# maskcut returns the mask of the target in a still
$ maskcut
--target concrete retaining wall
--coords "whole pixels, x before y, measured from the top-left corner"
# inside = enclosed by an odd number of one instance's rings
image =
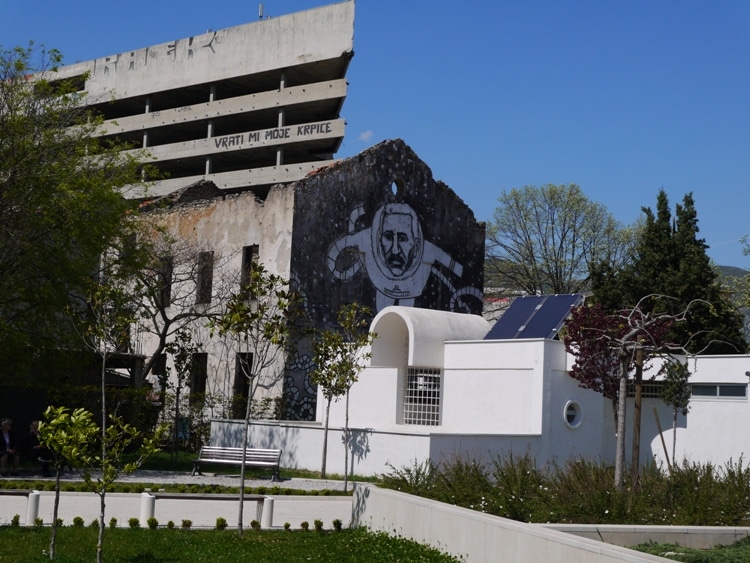
[[[535,525],[521,523],[398,492],[370,486],[356,485],[354,491],[352,510],[352,526],[365,526],[374,531],[382,531],[431,545],[443,551],[462,557],[468,562],[505,561],[579,563],[670,561],[663,558],[640,553],[626,548],[572,535]]]
[[[699,549],[709,549],[715,546],[732,544],[741,539],[750,536],[750,527],[719,527],[697,526],[643,526],[621,525],[591,525],[569,524],[544,524],[544,528],[560,531],[582,537],[593,539],[599,539],[607,543],[623,546],[633,546],[648,542],[674,544]]]

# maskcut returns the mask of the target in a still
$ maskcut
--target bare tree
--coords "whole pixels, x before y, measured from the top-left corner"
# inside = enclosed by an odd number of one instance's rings
[[[592,355],[607,355],[606,364],[610,365],[612,357],[616,356],[619,367],[619,383],[617,393],[617,406],[615,474],[614,481],[617,488],[622,487],[625,462],[625,438],[627,389],[630,371],[635,364],[638,356],[645,358],[670,357],[675,354],[685,354],[692,342],[674,343],[667,340],[670,330],[675,323],[685,322],[692,306],[702,301],[698,300],[691,301],[684,310],[676,314],[661,313],[654,311],[654,307],[646,307],[646,302],[655,300],[670,301],[671,297],[660,295],[646,295],[634,307],[606,317],[606,322],[598,326],[582,327],[566,338],[566,347],[575,357],[574,375],[578,366],[580,374],[586,374],[586,365],[598,365],[598,360]]]
[[[530,186],[502,193],[498,200],[499,205],[487,227],[486,262],[486,286],[496,286],[504,291],[519,291],[532,294],[579,293],[588,287],[590,264],[604,262],[617,268],[630,259],[637,237],[637,228],[623,228],[602,205],[589,200],[576,184],[563,185],[546,185],[539,188]]]

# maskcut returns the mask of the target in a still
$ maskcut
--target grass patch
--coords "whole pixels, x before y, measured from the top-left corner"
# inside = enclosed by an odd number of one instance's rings
[[[674,544],[668,544],[648,543],[637,546],[633,549],[646,553],[688,563],[721,563],[750,561],[750,538],[744,538],[733,544],[717,546],[709,550],[702,550],[684,547]]]
[[[276,561],[280,562],[327,561],[369,562],[410,561],[448,562],[457,560],[432,548],[382,533],[372,533],[363,529],[349,530],[333,533],[306,533],[299,531],[265,531],[246,533],[242,539],[237,534],[214,530],[197,531],[174,529],[142,530],[135,534],[130,529],[116,529],[105,532],[104,557],[107,562],[157,561],[161,562],[222,561]],[[49,543],[50,529],[18,528],[0,527],[0,561],[49,561],[44,553]],[[64,563],[94,560],[97,540],[97,531],[90,528],[67,527],[58,530],[56,561]]]

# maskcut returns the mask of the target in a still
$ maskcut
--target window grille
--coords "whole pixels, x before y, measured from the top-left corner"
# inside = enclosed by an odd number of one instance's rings
[[[435,426],[440,424],[441,373],[441,369],[409,367],[408,370],[405,385],[403,412],[403,423],[410,425],[422,425]]]
[[[660,398],[664,387],[664,381],[642,381],[642,398]],[[628,397],[632,398],[635,397],[635,382],[630,381],[628,385]]]

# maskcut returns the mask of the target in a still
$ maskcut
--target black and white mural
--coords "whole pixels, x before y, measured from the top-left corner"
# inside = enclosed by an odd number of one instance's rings
[[[316,173],[296,185],[291,264],[293,281],[304,296],[308,315],[316,327],[323,328],[335,327],[337,311],[342,304],[358,302],[369,307],[373,314],[390,305],[410,306],[475,314],[482,313],[484,227],[452,189],[433,178],[430,169],[400,140],[382,142],[362,153]],[[295,364],[301,368],[291,370],[286,382],[286,395],[290,418],[309,418],[311,389],[304,368],[310,364],[299,358]]]

